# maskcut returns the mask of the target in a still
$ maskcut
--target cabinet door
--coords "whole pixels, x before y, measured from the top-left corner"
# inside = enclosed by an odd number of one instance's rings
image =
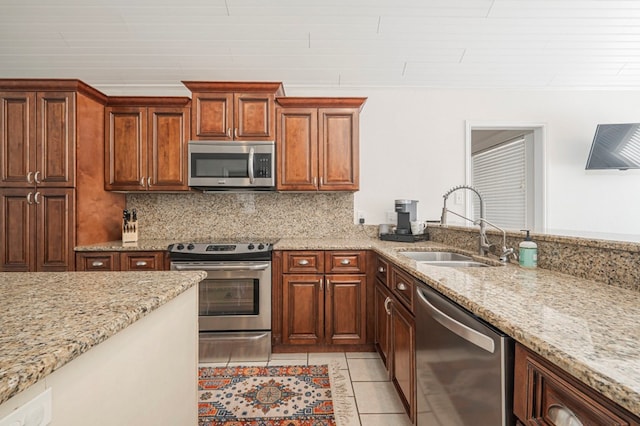
[[[274,95],[262,93],[236,93],[234,97],[234,139],[239,140],[274,140],[275,134],[275,130]]]
[[[76,271],[115,271],[119,270],[119,254],[116,252],[83,252],[81,253],[76,253]]]
[[[317,108],[278,108],[277,115],[278,128],[276,140],[277,148],[277,161],[278,161],[276,186],[278,190],[292,190],[296,191],[305,190],[317,191],[318,159],[318,130]]]
[[[1,231],[0,236],[0,256],[1,260],[0,271],[35,271],[35,254],[36,210],[33,206],[34,189],[0,188],[1,207],[0,218]]]
[[[366,340],[366,274],[348,274],[340,275],[332,274],[325,277],[325,335],[327,344],[364,344]]]
[[[36,191],[33,198],[37,209],[37,227],[36,270],[52,272],[57,271],[73,271],[75,267],[75,258],[73,249],[75,242],[75,189],[49,188]]]
[[[76,114],[75,107],[75,92],[37,92],[37,99],[36,117],[37,135],[36,170],[33,175],[38,187],[73,187],[75,183],[75,131],[76,127],[75,118]]]
[[[120,269],[123,271],[161,271],[165,269],[164,264],[164,252],[157,251],[159,252],[129,252],[121,253],[120,258]]]
[[[35,93],[27,92],[12,92],[0,92],[0,175],[0,184],[4,187],[20,187],[33,186],[33,175],[36,170],[35,158],[36,146]],[[27,181],[28,175],[31,183]]]
[[[349,191],[355,191],[359,189],[359,110],[352,108],[319,108],[319,140],[318,159],[320,180],[319,185],[319,190],[336,191],[342,190]]]
[[[282,290],[283,299],[282,336],[283,344],[318,344],[322,342],[324,337],[324,306],[323,275],[318,274],[296,275],[288,275],[283,275]]]
[[[394,300],[390,303],[392,312],[391,317],[391,374],[392,380],[397,390],[409,417],[413,421],[415,417],[415,321],[409,312],[399,303]]]
[[[193,108],[191,132],[191,138],[194,140],[233,140],[233,93],[193,93]]]
[[[188,108],[148,108],[149,129],[148,150],[147,154],[148,162],[148,174],[150,178],[148,185],[148,190],[188,190],[187,179],[187,154],[190,122]]]
[[[106,118],[105,161],[105,189],[110,190],[145,190],[147,185],[147,170],[146,166],[147,158],[146,142],[147,138],[147,116],[145,107],[107,107],[105,113]]]
[[[390,370],[390,360],[389,356],[390,344],[390,328],[391,310],[389,304],[391,300],[391,294],[385,285],[376,279],[374,300],[375,322],[375,343],[381,358],[388,370]]]

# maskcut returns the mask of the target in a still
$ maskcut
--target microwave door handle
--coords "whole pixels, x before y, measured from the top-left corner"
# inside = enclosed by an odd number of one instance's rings
[[[253,184],[255,180],[254,175],[254,149],[252,146],[249,151],[248,168],[248,172],[250,183]]]

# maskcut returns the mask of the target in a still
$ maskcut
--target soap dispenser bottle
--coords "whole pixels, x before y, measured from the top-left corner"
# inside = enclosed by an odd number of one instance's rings
[[[527,234],[524,241],[519,244],[519,266],[527,268],[537,268],[537,244],[530,239],[530,230],[521,230]]]

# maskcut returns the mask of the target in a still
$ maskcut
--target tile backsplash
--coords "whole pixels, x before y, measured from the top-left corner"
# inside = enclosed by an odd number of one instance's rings
[[[355,232],[357,228],[354,223],[353,193],[309,193],[248,192],[240,193],[138,194],[127,194],[127,209],[136,208],[138,213],[140,239],[169,239],[182,240],[215,239],[253,239],[347,237]]]

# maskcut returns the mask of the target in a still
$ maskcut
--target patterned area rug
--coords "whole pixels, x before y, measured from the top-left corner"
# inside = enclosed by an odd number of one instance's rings
[[[212,367],[200,366],[198,382],[199,390],[198,412],[199,426],[341,426],[341,417],[350,415],[342,412],[341,401],[346,398],[346,379],[340,373],[337,365],[313,365],[311,366],[235,367]]]

